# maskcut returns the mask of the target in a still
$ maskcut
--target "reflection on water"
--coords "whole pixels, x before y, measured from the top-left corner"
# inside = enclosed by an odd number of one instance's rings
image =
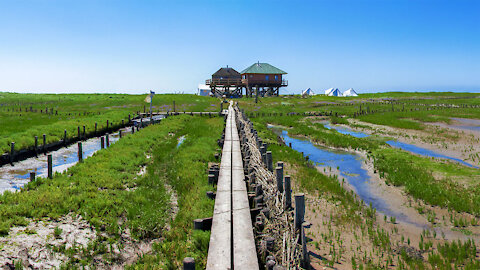
[[[324,168],[338,168],[340,176],[342,176],[353,188],[355,192],[367,205],[371,205],[380,212],[389,216],[395,216],[397,220],[417,225],[420,225],[411,222],[407,216],[391,208],[387,201],[375,194],[372,190],[375,186],[371,183],[367,170],[362,168],[362,164],[364,161],[360,156],[344,151],[333,150],[314,145],[309,141],[289,137],[287,131],[274,128],[272,129],[277,135],[281,136],[287,145],[291,144],[293,149],[299,152],[303,152],[304,156],[309,156],[309,159],[318,166]]]
[[[15,166],[5,165],[0,168],[0,193],[2,193],[6,190],[15,191],[19,189],[29,182],[30,172],[36,172],[36,176],[41,177],[47,177],[48,172],[46,155],[41,154],[37,157],[30,158],[13,164]],[[67,147],[54,151],[48,153],[52,155],[53,172],[64,172],[70,167],[75,165],[78,161],[78,147],[76,143]],[[97,137],[82,141],[82,150],[84,159],[93,155],[97,151],[101,149],[100,137]],[[119,140],[119,133],[109,134],[109,140],[110,144],[113,144]],[[132,130],[129,128],[122,131],[122,135]]]

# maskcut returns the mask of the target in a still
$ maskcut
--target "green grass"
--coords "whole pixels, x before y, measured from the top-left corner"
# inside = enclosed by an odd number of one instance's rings
[[[189,133],[184,143],[175,152],[155,152],[156,157],[154,165],[157,171],[155,174],[164,179],[175,189],[179,197],[179,211],[169,230],[164,233],[164,240],[154,247],[153,254],[145,256],[130,268],[137,269],[150,269],[160,265],[160,268],[175,269],[181,268],[182,260],[186,257],[195,257],[197,268],[201,269],[205,267],[206,262],[210,232],[193,231],[193,220],[212,216],[214,201],[206,198],[206,192],[214,188],[207,183],[207,163],[214,161],[213,157],[217,148],[216,139],[220,137],[224,125],[220,117],[206,120],[190,121],[184,131]]]
[[[149,104],[144,102],[146,95],[102,94],[26,94],[0,93],[0,136],[0,153],[10,152],[10,143],[15,141],[17,150],[32,147],[34,143],[34,136],[39,136],[39,144],[43,143],[41,139],[43,133],[47,135],[47,143],[58,141],[63,138],[63,133],[66,128],[68,137],[73,137],[77,135],[77,127],[85,125],[87,132],[93,132],[95,123],[98,123],[98,129],[106,126],[106,121],[109,120],[111,124],[120,124],[122,119],[127,121],[129,113],[133,117],[139,112],[143,112],[145,105],[148,112]],[[155,96],[153,102],[153,111],[173,111],[173,104],[175,100],[175,111],[218,111],[221,103],[217,99],[192,95],[181,95],[165,94]],[[46,108],[58,111],[58,115],[41,113],[39,111]],[[31,108],[39,112],[25,112]]]
[[[92,264],[94,256],[101,255],[107,260],[114,260],[108,252],[110,243],[119,243],[120,236],[128,226],[134,238],[148,240],[162,237],[163,241],[154,246],[154,255],[142,257],[134,268],[160,266],[168,268],[178,268],[185,256],[196,257],[199,266],[205,265],[206,255],[208,250],[209,232],[193,232],[193,219],[212,216],[214,202],[206,197],[205,192],[213,189],[208,184],[206,171],[208,162],[213,160],[217,148],[216,141],[220,136],[223,125],[222,118],[193,117],[180,115],[163,120],[161,124],[148,127],[132,135],[127,136],[109,148],[99,151],[82,163],[76,165],[63,174],[56,174],[53,179],[40,179],[26,185],[21,192],[14,193],[6,192],[0,196],[0,233],[7,234],[11,226],[28,225],[28,218],[38,219],[47,218],[57,219],[71,212],[79,214],[93,225],[98,232],[103,231],[107,232],[108,237],[98,235],[96,240],[86,249],[56,247],[57,251],[63,252],[71,258],[65,266],[85,265]],[[169,184],[178,197],[179,210],[174,221],[171,217],[170,195],[166,188],[165,183]],[[177,148],[177,138],[188,133],[184,143]],[[137,176],[141,166],[147,166],[146,176]],[[55,229],[55,236],[59,236],[62,232]],[[166,223],[170,223],[170,230],[166,230]],[[146,154],[152,155],[151,159],[147,159]],[[74,255],[81,256],[81,262]]]

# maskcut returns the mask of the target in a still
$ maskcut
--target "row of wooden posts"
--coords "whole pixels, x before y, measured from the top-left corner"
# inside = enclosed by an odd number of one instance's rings
[[[52,179],[53,177],[53,163],[52,154],[48,154],[47,157],[47,178]],[[102,149],[107,148],[110,146],[110,141],[108,132],[107,134],[106,132],[105,136],[100,137],[101,150]],[[78,150],[78,155],[77,153],[78,158],[78,162],[83,162],[83,147],[82,142],[78,142],[77,144]],[[30,181],[34,181],[36,178],[36,173],[34,172],[30,172]],[[122,135],[121,129],[119,132],[119,136],[121,139]],[[132,127],[132,132],[134,132],[133,128]]]
[[[287,211],[294,209],[294,226],[295,230],[299,235],[300,243],[302,247],[302,264],[305,266],[309,264],[307,241],[305,233],[305,229],[310,227],[309,223],[305,221],[305,197],[304,193],[300,193],[294,194],[295,208],[292,207],[292,196],[291,179],[290,175],[284,175],[284,163],[281,161],[277,162],[274,172],[273,167],[272,151],[268,151],[268,144],[264,142],[259,138],[256,129],[250,128],[255,137],[262,157],[262,161],[267,169],[268,170],[274,173],[278,192],[285,195],[285,202],[284,209]],[[267,206],[263,203],[262,188],[262,184],[256,184],[252,181],[250,181],[250,190],[255,190],[255,196],[254,200],[256,208],[262,208],[261,212],[269,212],[269,210],[264,208]],[[265,268],[271,270],[276,265],[275,258],[271,255],[273,254],[267,255]],[[250,176],[253,173],[254,169],[249,167],[249,154],[245,151],[243,156],[245,157],[245,169]],[[267,251],[272,252],[275,239],[272,237],[265,237]],[[261,232],[264,226],[263,221],[261,216],[256,216],[255,228]],[[246,140],[241,138],[241,141],[245,146]],[[282,269],[278,267],[274,269]]]
[[[39,140],[38,136],[34,136],[34,142],[33,151],[34,156],[38,156],[39,152],[47,153],[47,134],[42,134],[43,144],[39,147]],[[77,129],[77,136],[73,137],[73,141],[78,140],[86,139],[88,136],[86,132],[86,127],[84,124],[82,127],[78,126]],[[17,154],[21,151],[27,149],[23,149],[15,150],[15,142],[11,142],[11,145],[9,155],[9,161],[12,165],[15,160]],[[65,128],[61,142],[64,146],[68,144],[67,131]],[[98,135],[98,125],[96,122],[94,125],[94,131],[90,135]],[[106,120],[106,126],[105,130],[108,130],[111,126],[110,120]],[[121,127],[125,127],[125,120],[122,119]],[[131,121],[131,117],[129,114],[128,123],[132,122]]]
[[[47,157],[47,178],[52,179],[53,177],[53,163],[52,154],[47,154],[45,150],[44,153]],[[100,149],[108,148],[110,145],[110,134],[106,132],[105,136],[100,136]],[[77,142],[78,151],[77,155],[78,157],[78,162],[83,162],[83,146],[82,142]],[[35,181],[36,177],[36,172],[30,172],[30,181]],[[131,133],[134,134],[136,128],[137,132],[143,125],[137,126],[138,127],[132,126],[131,129]],[[121,139],[123,136],[122,130],[119,128],[119,138]],[[45,146],[46,138],[45,133],[43,136],[44,147]],[[36,140],[35,148],[37,148],[37,136],[35,136]],[[12,143],[12,153],[14,150],[14,143]],[[83,131],[85,136],[85,126],[83,126]],[[95,123],[95,131],[97,126],[97,123]],[[64,138],[66,138],[66,130],[65,134]],[[108,125],[108,119],[107,121],[107,127]],[[80,133],[80,127],[79,130],[79,135]],[[130,114],[129,117],[130,119]]]

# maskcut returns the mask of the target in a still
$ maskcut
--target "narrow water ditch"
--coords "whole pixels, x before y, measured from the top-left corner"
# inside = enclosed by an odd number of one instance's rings
[[[467,130],[480,132],[480,120],[476,119],[456,118],[449,118],[454,122],[451,126],[459,129],[463,129]]]
[[[35,172],[37,177],[47,177],[48,171],[47,154],[52,154],[52,167],[53,173],[57,172],[61,173],[78,163],[78,147],[76,143],[75,143],[57,150],[49,152],[46,154],[40,154],[36,157],[32,157],[21,161],[15,162],[13,166],[7,164],[1,167],[0,168],[0,195],[7,190],[14,192],[17,191],[30,181],[30,172]],[[101,149],[101,136],[82,141],[82,146],[83,160],[91,156],[96,152]],[[120,139],[119,130],[114,133],[109,134],[109,144],[111,145],[115,143]],[[120,129],[123,135],[130,134],[133,126]],[[149,121],[143,120],[143,125],[146,125]],[[134,123],[137,127],[139,125]]]
[[[415,145],[393,140],[389,140],[385,142],[393,147],[416,154],[426,157],[429,157],[445,159],[453,161],[469,167],[478,169],[479,167],[475,166],[460,159],[442,154],[431,150],[420,147]],[[323,125],[329,129],[333,129],[337,131],[342,134],[350,135],[359,138],[364,138],[370,135],[360,132],[356,132],[349,129],[345,127],[341,127],[333,125],[327,123]]]
[[[374,183],[372,183],[367,170],[362,167],[364,160],[361,156],[345,151],[326,148],[316,145],[308,140],[295,138],[288,136],[288,131],[269,126],[277,135],[281,136],[287,145],[291,145],[295,151],[302,152],[304,156],[308,156],[311,161],[322,170],[329,170],[330,168],[337,169],[339,176],[347,181],[357,195],[363,200],[366,205],[370,205],[378,211],[385,215],[394,217],[399,221],[411,224],[420,227],[424,227],[424,225],[416,223],[408,218],[409,217],[397,210],[388,203],[388,198],[380,197],[381,191],[375,192],[379,187]]]

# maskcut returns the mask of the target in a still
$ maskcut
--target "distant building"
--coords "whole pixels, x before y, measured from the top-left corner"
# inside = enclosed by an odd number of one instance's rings
[[[245,95],[249,97],[256,96],[278,96],[280,87],[288,86],[288,82],[282,76],[288,73],[275,67],[267,63],[261,63],[257,62],[244,70],[240,73],[234,69],[227,66],[226,68],[221,68],[213,74],[211,79],[206,80],[206,85],[211,89],[211,95],[219,97],[223,96],[232,97],[242,97],[244,93],[243,89],[245,89]]]
[[[206,81],[206,85],[208,85],[213,96],[221,97],[225,95],[225,96],[230,97],[242,97],[242,87],[243,87],[240,73],[234,69],[227,66],[226,68],[221,68],[213,74],[211,79]]]
[[[246,90],[246,95],[250,97],[254,95],[265,96],[279,96],[279,88],[282,87],[288,86],[288,82],[281,77],[288,73],[267,63],[261,63],[257,62],[247,68],[241,72],[242,82]]]

